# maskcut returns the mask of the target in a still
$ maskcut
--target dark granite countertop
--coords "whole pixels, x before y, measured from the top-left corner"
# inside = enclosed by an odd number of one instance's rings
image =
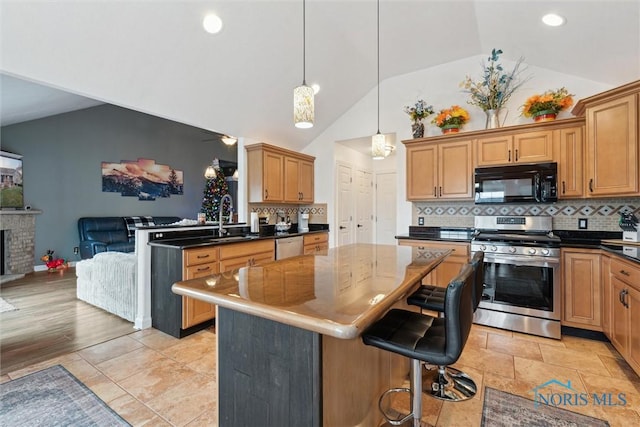
[[[249,233],[250,227],[235,227],[227,229],[229,235],[222,237],[218,237],[214,236],[210,229],[205,231],[194,234],[178,230],[174,231],[164,232],[162,239],[152,240],[148,243],[151,246],[175,248],[180,250],[189,248],[236,243],[258,240],[271,239],[277,239],[289,237],[300,236],[307,234],[321,233],[329,231],[328,224],[309,224],[309,232],[297,232],[297,224],[292,224],[291,229],[287,232],[276,232],[274,225],[260,226],[260,233]]]
[[[561,247],[572,248],[601,249],[629,260],[636,263],[640,263],[640,246],[604,243],[602,241],[622,239],[622,232],[608,231],[564,230],[553,230],[553,233],[561,239]],[[405,239],[416,240],[449,241],[460,242],[470,242],[473,236],[473,228],[448,227],[409,226],[409,234],[394,236],[399,240]]]

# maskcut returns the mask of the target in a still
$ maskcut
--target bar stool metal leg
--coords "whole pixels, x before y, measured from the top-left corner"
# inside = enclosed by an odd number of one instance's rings
[[[411,359],[410,388],[393,388],[386,391],[379,399],[379,408],[385,419],[388,425],[397,426],[407,426],[420,427],[422,410],[422,394],[421,390],[422,384],[422,378],[421,361],[416,359]],[[385,411],[383,407],[383,401],[387,395],[401,392],[409,393],[411,402],[411,412],[403,417],[395,419],[390,417]]]

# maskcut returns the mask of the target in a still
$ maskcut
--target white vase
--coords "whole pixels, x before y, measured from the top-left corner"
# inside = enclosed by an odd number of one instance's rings
[[[490,129],[497,128],[501,127],[499,115],[500,111],[500,109],[492,109],[488,110],[485,110],[486,118],[485,129]]]

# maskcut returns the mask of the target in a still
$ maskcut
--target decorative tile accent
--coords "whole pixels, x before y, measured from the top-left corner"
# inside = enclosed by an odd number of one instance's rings
[[[589,217],[589,230],[620,231],[618,224],[618,213],[633,213],[640,217],[640,197],[634,198],[608,199],[585,199],[563,200],[551,205],[536,204],[524,205],[476,205],[472,202],[424,202],[414,203],[414,217],[412,223],[417,223],[417,216],[426,216],[425,224],[429,226],[440,226],[473,227],[473,217],[479,215],[549,215],[553,217],[553,226],[557,229],[577,229],[577,218]]]
[[[302,209],[310,213],[309,223],[314,224],[327,224],[327,204],[297,205],[293,206],[289,205],[275,205],[253,204],[249,204],[249,212],[256,212],[260,216],[264,216],[269,215],[269,224],[275,224],[277,214],[279,211],[283,212],[285,216],[289,216],[293,222],[297,222],[298,211]]]
[[[593,214],[595,212],[595,208],[591,206],[582,206],[579,211],[581,215],[585,216],[589,216]]]

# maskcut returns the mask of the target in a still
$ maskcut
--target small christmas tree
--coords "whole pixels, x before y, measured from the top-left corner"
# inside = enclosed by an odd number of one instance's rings
[[[216,221],[219,219],[220,205],[220,201],[225,194],[229,194],[228,186],[223,173],[219,165],[219,160],[215,158],[212,164],[212,168],[215,175],[211,175],[211,177],[207,177],[205,186],[201,212],[205,213],[207,221]],[[230,206],[228,201],[225,201],[223,208],[223,216],[226,211],[230,215]],[[208,167],[205,177],[209,174],[210,170]]]

